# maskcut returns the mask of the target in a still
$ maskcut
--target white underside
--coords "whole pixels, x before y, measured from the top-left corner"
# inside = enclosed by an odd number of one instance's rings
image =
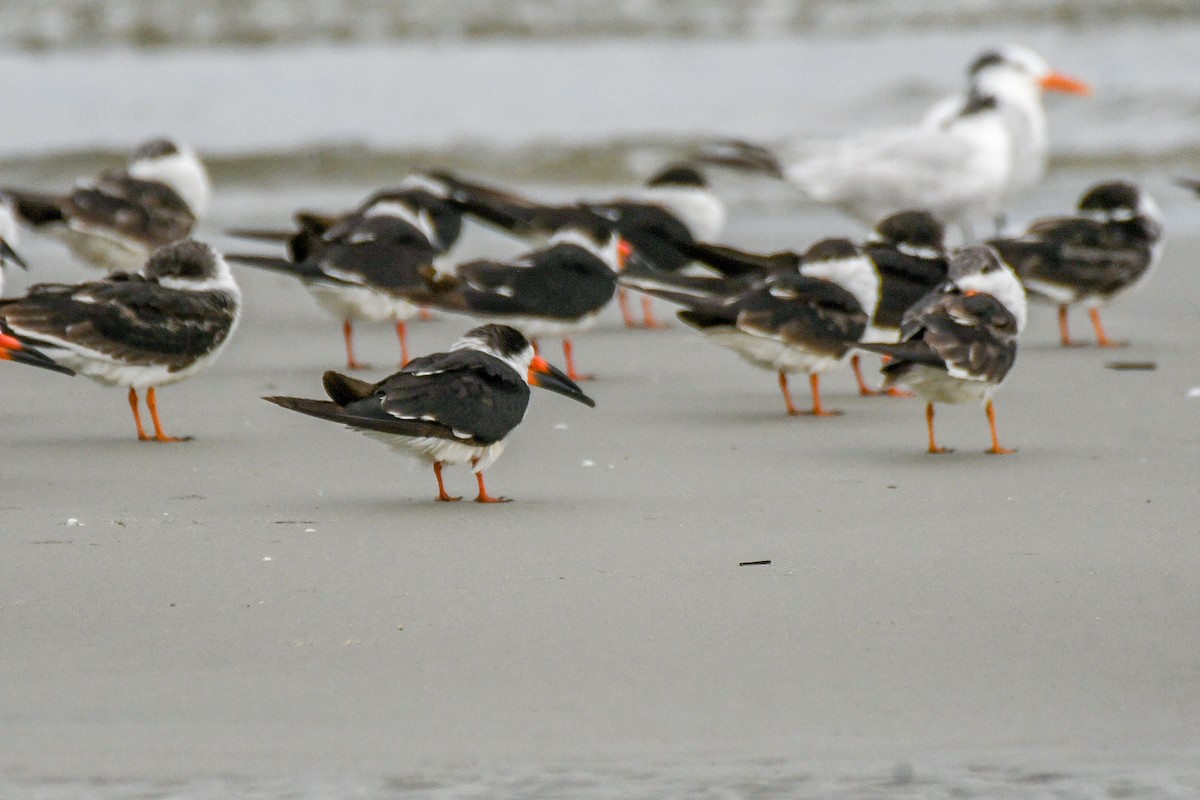
[[[469,464],[474,461],[473,470],[481,473],[497,460],[504,450],[505,441],[501,440],[485,447],[481,447],[434,437],[414,437],[369,430],[364,430],[347,426],[400,452],[417,457],[431,464],[438,462],[448,465]]]
[[[163,386],[179,382],[205,369],[221,354],[233,336],[235,330],[231,330],[222,343],[211,352],[198,358],[190,365],[173,372],[165,365],[134,365],[123,363],[103,354],[74,347],[50,346],[39,346],[40,350],[57,362],[101,383],[116,386],[127,386],[137,389],[144,389],[154,386]],[[45,336],[38,336],[47,341]]]
[[[416,315],[419,308],[408,301],[386,295],[374,290],[362,287],[345,287],[320,284],[306,284],[306,288],[320,307],[340,320],[377,322],[388,321],[401,321],[409,319]]]
[[[140,270],[151,252],[141,244],[129,239],[121,237],[106,229],[79,226],[75,227],[55,223],[42,226],[37,230],[65,244],[76,258],[89,266],[112,271],[134,272]]]
[[[776,372],[795,373],[799,372],[818,373],[826,371],[846,358],[816,354],[771,338],[752,334],[730,327],[707,329],[705,333],[711,342],[735,352],[754,365]]]
[[[983,403],[990,400],[999,385],[978,379],[972,379],[952,376],[944,370],[916,363],[902,376],[894,380],[891,375],[886,378],[885,385],[900,383],[911,388],[919,396],[928,402],[961,404],[974,402]]]

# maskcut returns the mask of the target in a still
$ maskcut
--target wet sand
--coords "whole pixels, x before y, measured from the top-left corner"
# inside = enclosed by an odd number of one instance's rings
[[[464,764],[655,762],[777,757],[814,763],[1134,761],[1179,763],[1200,744],[1200,560],[1195,472],[1200,445],[1197,343],[1196,234],[1172,230],[1164,263],[1150,286],[1106,315],[1111,335],[1134,340],[1125,350],[1059,349],[1051,310],[1036,308],[1014,373],[998,397],[1001,437],[1018,455],[990,457],[982,410],[945,406],[937,419],[948,457],[925,456],[922,409],[917,401],[857,398],[848,371],[828,376],[827,403],[846,412],[840,419],[786,418],[774,380],[677,324],[663,334],[621,330],[615,313],[577,345],[582,367],[595,372],[595,410],[540,392],[502,459],[488,473],[489,489],[516,499],[506,506],[435,503],[432,472],[359,435],[262,403],[260,394],[318,395],[320,371],[341,364],[339,329],[288,279],[241,273],[248,313],[228,354],[209,372],[159,395],[167,430],[197,439],[175,446],[136,443],[123,392],[5,364],[0,514],[0,771],[35,778],[389,774]],[[415,352],[445,348],[468,324],[448,316],[412,327]],[[52,244],[32,242],[24,250],[43,278],[82,279]],[[359,355],[385,369],[397,353],[388,329],[363,330]],[[469,471],[449,470],[451,490],[473,495]],[[1112,360],[1156,362],[1155,371],[1110,371]],[[826,216],[804,222],[797,238],[812,239]]]

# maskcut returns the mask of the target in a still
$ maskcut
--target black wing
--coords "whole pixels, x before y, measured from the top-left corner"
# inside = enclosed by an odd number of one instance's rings
[[[948,292],[931,297],[923,311],[913,315],[913,328],[900,344],[864,345],[865,349],[891,356],[895,360],[883,368],[884,373],[902,373],[914,362],[946,369],[952,375],[985,380],[994,383],[1000,383],[1015,362],[1017,343],[1017,321],[998,299],[986,294]]]
[[[784,342],[825,354],[840,356],[862,337],[870,317],[850,292],[829,281],[798,275],[784,275],[772,280],[767,286],[751,292],[738,317],[738,327],[744,330],[779,336]]]
[[[77,186],[64,200],[63,208],[72,225],[87,228],[106,228],[143,243],[150,249],[180,240],[189,235],[196,221],[196,217],[185,201],[171,188],[161,183],[134,178],[123,172],[114,172],[102,176],[94,183]]]
[[[190,292],[166,288],[143,278],[118,273],[105,280],[71,286],[48,284],[34,285],[26,297],[0,301],[0,315],[14,331],[46,347],[72,346],[97,352],[123,362],[139,365],[167,364],[172,371],[182,369],[223,342],[231,331],[236,315],[236,299],[226,292]]]
[[[460,282],[456,290],[467,308],[480,315],[540,316],[564,319],[574,319],[599,310],[611,300],[616,288],[616,274],[598,257],[575,244],[559,244],[552,247],[530,253],[513,262],[473,261],[461,265],[455,270]]]
[[[1152,246],[1161,234],[1156,223],[1141,217],[1122,222],[1093,220],[1078,216],[1043,220],[1032,225],[1025,236],[1014,239],[999,239],[989,242],[1024,281],[1040,281],[1069,287],[1084,295],[1106,296],[1126,287],[1144,274],[1152,263]]]
[[[467,438],[485,444],[501,440],[520,423],[527,408],[530,391],[525,379],[498,358],[476,351],[464,350],[435,354],[415,359],[401,371],[378,383],[372,397],[346,405],[346,412],[368,410],[396,419],[435,423],[443,428],[442,438],[461,440]]]
[[[863,250],[875,265],[880,277],[880,300],[873,319],[879,326],[892,328],[899,327],[905,311],[945,280],[947,275],[948,261],[942,257],[922,257],[901,252],[893,245],[885,243],[868,243],[863,246]]]
[[[355,216],[328,230],[305,264],[327,279],[346,284],[361,285],[398,294],[425,288],[425,275],[440,251],[418,228],[400,219],[384,215]]]

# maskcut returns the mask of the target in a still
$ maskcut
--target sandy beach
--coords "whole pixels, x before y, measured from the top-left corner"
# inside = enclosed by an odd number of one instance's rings
[[[1200,557],[1196,489],[1198,386],[1195,254],[1200,238],[1187,196],[1168,197],[1168,253],[1152,285],[1105,316],[1111,333],[1134,343],[1124,350],[1059,349],[1051,310],[1036,308],[1014,372],[997,399],[1001,437],[1018,455],[988,457],[986,419],[977,407],[941,407],[938,437],[956,453],[928,457],[918,401],[857,398],[848,369],[827,377],[827,403],[846,413],[838,419],[787,418],[773,379],[677,324],[664,333],[622,330],[614,312],[577,344],[596,410],[536,392],[526,420],[489,476],[489,489],[516,499],[504,507],[435,503],[432,472],[342,428],[287,413],[258,399],[263,394],[319,395],[319,374],[342,363],[339,331],[289,279],[239,271],[248,307],[235,343],[211,372],[160,393],[167,430],[197,438],[175,446],[136,443],[123,392],[9,364],[4,370],[0,592],[0,772],[16,781],[426,775],[471,775],[525,765],[789,764],[813,771],[876,771],[911,763],[918,778],[934,765],[1063,770],[1071,764],[1189,769],[1200,743]],[[30,240],[23,250],[38,272],[12,281],[85,278],[52,243]],[[470,323],[448,316],[412,327],[415,352],[442,350]],[[389,330],[364,328],[359,353],[385,375],[397,353]],[[816,237],[834,216],[816,211],[799,223],[798,244]],[[465,468],[448,472],[451,489],[471,496],[474,483]],[[1106,369],[1111,361],[1154,362],[1152,372]]]

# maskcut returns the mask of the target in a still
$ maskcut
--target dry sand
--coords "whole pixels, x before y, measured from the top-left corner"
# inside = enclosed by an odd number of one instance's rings
[[[989,457],[982,410],[945,406],[937,421],[949,457],[925,456],[922,409],[916,400],[858,399],[847,371],[829,376],[827,401],[846,415],[830,420],[785,417],[774,380],[677,324],[666,333],[625,332],[612,315],[577,347],[597,409],[538,392],[506,455],[488,473],[490,489],[516,499],[506,507],[435,503],[432,471],[338,427],[285,412],[257,398],[278,393],[318,396],[320,371],[340,364],[339,332],[288,279],[243,273],[248,315],[230,351],[208,374],[160,393],[167,430],[197,439],[174,447],[136,442],[122,391],[4,364],[0,522],[0,773],[33,777],[378,774],[436,764],[765,757],[866,762],[906,759],[1139,759],[1170,763],[1200,745],[1200,550],[1197,531],[1200,400],[1186,395],[1199,382],[1196,239],[1176,233],[1154,284],[1107,315],[1110,332],[1135,342],[1122,352],[1057,348],[1051,311],[1037,308],[1012,377],[998,398],[1002,440],[1019,454]],[[413,327],[416,353],[445,348],[467,323],[449,317]],[[53,245],[32,243],[25,253],[48,274],[81,279]],[[360,355],[385,369],[396,350],[387,329],[364,331]],[[1157,371],[1112,372],[1106,361],[1156,361]],[[449,470],[450,488],[471,495],[469,472]]]

